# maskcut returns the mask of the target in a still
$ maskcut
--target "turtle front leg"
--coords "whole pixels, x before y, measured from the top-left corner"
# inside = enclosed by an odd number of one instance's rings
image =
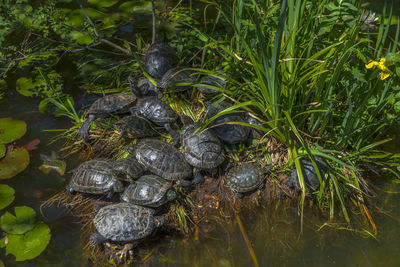
[[[94,114],[90,114],[86,120],[85,120],[80,129],[78,133],[79,136],[86,140],[89,134],[89,130],[91,122],[92,122],[98,117]]]
[[[194,168],[193,171],[193,177],[194,177],[192,181],[193,186],[194,185],[198,185],[204,182],[205,180],[203,176],[200,171],[200,169],[196,168]]]
[[[94,234],[90,236],[89,240],[90,242],[93,246],[97,246],[105,242],[107,239],[97,232],[94,233]]]
[[[165,128],[170,134],[175,145],[176,146],[180,145],[179,144],[179,141],[180,137],[178,133],[172,129],[169,123],[166,123],[164,126]]]
[[[119,258],[121,260],[128,259],[132,257],[133,255],[133,250],[132,250],[134,245],[131,243],[127,243],[129,244],[125,244],[122,250],[118,251],[116,254]]]

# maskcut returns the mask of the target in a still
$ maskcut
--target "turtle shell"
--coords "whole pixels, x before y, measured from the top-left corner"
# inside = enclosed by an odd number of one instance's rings
[[[247,163],[246,164],[242,164],[232,168],[229,172],[227,176],[227,182],[233,191],[241,193],[253,191],[261,186],[264,180],[261,168],[257,164]]]
[[[175,92],[179,92],[184,91],[190,88],[190,85],[177,85],[175,84],[182,83],[193,83],[196,81],[196,77],[193,75],[194,71],[189,69],[187,69],[191,67],[186,66],[184,67],[176,67],[168,70],[163,76],[160,83],[160,87],[165,90],[170,90]]]
[[[182,129],[181,136],[181,140],[183,152],[185,158],[189,164],[195,167],[202,169],[207,169],[214,168],[220,165],[225,159],[225,153],[222,145],[219,139],[213,131],[206,129],[202,131],[198,130],[200,125],[196,124],[191,124],[186,126]]]
[[[114,171],[118,173],[118,178],[125,181],[132,181],[140,177],[144,172],[145,171],[143,167],[136,159],[134,155],[129,156],[125,158],[119,159],[114,163]]]
[[[304,159],[300,161],[300,163],[302,168],[302,172],[305,184],[306,192],[311,193],[319,190],[320,184],[318,176],[314,167],[312,163],[309,159]],[[295,188],[295,190],[299,192],[302,191],[298,178],[297,171],[295,168],[292,172],[290,177],[288,181],[288,185]],[[328,169],[328,165],[319,157],[315,157],[314,159],[320,172],[322,178]]]
[[[159,135],[160,134],[156,131],[151,122],[144,118],[136,115],[130,115],[132,116],[128,116],[124,117],[117,122],[113,125],[115,130],[121,134],[123,134],[130,138],[139,138]]]
[[[212,124],[213,127],[211,128],[221,140],[225,142],[230,144],[234,144],[246,141],[249,135],[251,128],[242,125],[236,124],[228,124],[232,122],[247,123],[242,113],[232,113],[217,117]],[[209,107],[205,118],[210,118],[229,107],[230,106],[227,102],[222,102],[217,106],[214,104]]]
[[[93,223],[99,233],[104,237],[109,240],[120,242],[125,241],[129,241],[142,239],[151,234],[151,233],[155,227],[154,218],[154,210],[152,209],[128,203],[119,203],[106,206],[100,209],[94,218]]]
[[[133,106],[136,100],[136,96],[132,94],[124,93],[119,93],[115,94],[107,95],[96,100],[91,106],[88,111],[88,114],[99,114],[103,113],[110,114],[120,113],[124,113],[129,111],[129,107]]]
[[[136,107],[139,114],[153,122],[159,125],[163,125],[166,123],[171,123],[176,121],[178,117],[176,113],[171,109],[171,107],[161,100],[157,98],[153,97],[146,97],[138,100]]]
[[[159,94],[159,88],[151,82],[146,78],[141,78],[137,83],[137,87],[138,87],[142,95],[147,96],[158,96]]]
[[[192,169],[190,165],[186,162],[184,156],[172,145],[157,139],[144,139],[137,147],[135,151],[135,155],[138,162],[142,164],[146,169],[168,180],[176,180],[187,179],[191,177],[192,173]]]
[[[134,204],[152,207],[158,207],[164,204],[168,201],[166,195],[168,191],[172,186],[172,184],[164,179],[158,176],[154,175],[146,175],[141,177],[135,182],[129,185],[125,190],[121,196],[121,200]]]
[[[223,89],[224,89],[226,85],[226,81],[225,80],[215,76],[207,75],[201,79],[200,84],[209,85]],[[203,95],[204,97],[209,98],[213,97],[219,94],[220,92],[221,91],[217,90],[201,86],[199,86],[198,89]]]
[[[152,44],[146,52],[145,57],[145,69],[148,74],[154,78],[158,80],[162,78],[165,73],[170,69],[178,65],[178,59],[176,53],[173,48],[172,48],[167,44],[163,42],[157,42]]]
[[[111,161],[106,159],[93,159],[95,160],[90,160],[83,163],[75,170],[68,186],[69,191],[77,191],[83,193],[103,194],[114,191],[122,191],[123,187],[120,181],[116,179],[114,173],[113,169],[113,165]],[[120,190],[115,190],[116,184]]]

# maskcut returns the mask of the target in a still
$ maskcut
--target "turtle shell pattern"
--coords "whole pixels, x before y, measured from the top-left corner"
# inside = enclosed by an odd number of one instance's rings
[[[190,86],[184,85],[179,85],[174,86],[174,84],[181,83],[193,83],[196,81],[196,77],[193,75],[194,71],[189,69],[187,69],[191,67],[185,66],[183,67],[177,67],[170,69],[166,72],[162,78],[160,83],[160,87],[165,90],[166,89],[176,92],[179,92],[184,91],[190,88]]]
[[[114,126],[115,130],[121,133],[125,131],[127,137],[132,138],[139,138],[151,136],[156,136],[160,134],[153,127],[151,122],[146,119],[139,116],[133,115],[129,116],[124,117],[115,123]]]
[[[306,191],[309,193],[315,192],[315,191],[319,190],[320,184],[319,179],[313,164],[309,159],[302,159],[301,162],[302,172],[305,184]],[[289,186],[293,187],[299,192],[302,190],[298,179],[297,171],[295,168],[292,172],[290,177],[288,181]],[[320,157],[315,157],[314,159],[316,163],[322,177],[324,176],[328,169],[327,165]]]
[[[134,155],[129,155],[129,156],[125,158],[119,159],[114,163],[114,171],[121,174],[117,177],[122,179],[123,180],[133,181],[135,179],[139,178],[144,172],[145,171],[143,167],[136,159]]]
[[[163,42],[157,42],[152,44],[146,52],[145,57],[145,69],[147,73],[155,79],[160,80],[167,71],[173,67],[177,66],[178,60],[176,53],[172,47],[167,44]]]
[[[161,100],[154,97],[146,97],[139,99],[136,106],[139,114],[153,122],[159,125],[162,125],[166,123],[171,123],[176,121],[178,117],[176,113],[171,109],[171,107]]]
[[[168,190],[172,187],[171,183],[160,177],[155,175],[146,175],[141,177],[135,182],[129,185],[125,190],[121,196],[122,200],[133,204],[142,205],[152,207],[159,207],[167,202],[166,194]]]
[[[75,170],[71,179],[69,186],[73,191],[77,191],[83,193],[103,194],[110,192],[113,188],[113,186],[116,181],[114,177],[113,166],[110,160],[104,159],[93,159],[95,160],[90,160],[83,163]]]
[[[235,191],[241,193],[248,192],[252,191],[256,189],[263,183],[264,179],[261,168],[257,164],[247,163],[246,164],[242,164],[232,168],[229,172],[227,176],[227,181],[229,186]]]
[[[106,113],[110,114],[117,113],[124,113],[129,111],[129,107],[133,106],[136,100],[136,96],[132,94],[124,93],[119,93],[115,94],[107,95],[96,100],[91,106],[88,111],[89,114],[93,114]]]
[[[190,165],[186,162],[184,156],[172,145],[157,139],[144,139],[137,147],[135,151],[135,155],[138,162],[142,164],[145,168],[151,172],[160,176],[168,180],[178,180],[190,178],[192,174],[192,169]]]
[[[216,87],[220,87],[218,88],[224,89],[226,85],[226,81],[218,77],[207,75],[201,79],[200,84],[210,85]],[[204,96],[208,98],[213,97],[219,94],[221,92],[220,91],[213,89],[200,86],[199,85],[198,89],[203,95]],[[224,74],[221,72],[220,72],[220,73]]]
[[[182,129],[181,136],[181,140],[183,151],[184,156],[188,163],[193,166],[202,169],[207,169],[214,168],[220,165],[225,159],[225,153],[223,147],[219,138],[215,135],[213,131],[206,129],[202,131],[198,130],[200,125],[196,124],[191,124],[186,126]]]
[[[226,124],[232,122],[240,122],[247,123],[242,113],[233,113],[231,114],[223,115],[216,118],[212,123],[215,127],[211,128],[221,140],[225,142],[230,144],[234,144],[246,141],[249,135],[251,128],[242,125],[236,124]],[[210,106],[207,113],[206,117],[210,118],[229,107],[230,106],[227,102],[223,102],[217,107],[214,105]]]
[[[154,214],[154,210],[152,209],[128,203],[119,203],[106,206],[101,208],[95,216],[93,223],[99,233],[104,237],[109,240],[120,242],[121,241],[129,241],[141,239],[151,234],[155,226],[153,214]]]

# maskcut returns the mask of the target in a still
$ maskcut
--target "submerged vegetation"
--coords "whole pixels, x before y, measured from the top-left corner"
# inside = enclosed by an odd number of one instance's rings
[[[213,127],[213,122],[223,115],[246,112],[256,123],[232,122],[256,129],[259,136],[254,138],[249,147],[243,144],[226,146],[231,162],[246,161],[260,162],[264,167],[270,166],[267,188],[255,202],[280,198],[281,193],[299,201],[299,213],[301,217],[306,203],[316,204],[329,218],[321,228],[328,226],[336,228],[336,222],[350,223],[360,215],[369,225],[349,225],[346,229],[362,228],[359,232],[376,238],[378,233],[371,210],[368,172],[390,175],[394,182],[400,182],[400,157],[388,147],[392,139],[388,132],[400,121],[400,21],[393,13],[393,4],[385,4],[380,16],[376,17],[361,0],[339,1],[335,0],[229,1],[202,0],[188,6],[179,1],[176,6],[170,6],[161,1],[157,1],[159,37],[170,43],[183,63],[187,55],[191,55],[195,74],[210,75],[227,82],[225,87],[218,84],[202,84],[199,79],[192,84],[193,90],[189,94],[169,93],[162,98],[177,112],[203,124],[203,128]],[[52,1],[6,0],[0,11],[4,15],[0,23],[0,79],[7,81],[9,77],[17,77],[16,90],[23,96],[41,98],[38,108],[40,112],[70,118],[72,125],[67,129],[48,129],[62,132],[55,139],[66,139],[65,151],[67,155],[83,151],[82,158],[104,157],[117,158],[125,156],[124,145],[112,127],[118,116],[95,121],[92,125],[88,141],[84,142],[77,134],[84,120],[86,106],[100,95],[129,91],[129,78],[147,77],[151,82],[156,83],[144,70],[142,58],[151,41],[151,1],[111,1],[89,0],[84,5],[79,1],[66,0]],[[207,182],[199,190],[202,195],[188,194],[169,211],[181,232],[187,233],[192,225],[196,234],[201,212],[194,206],[208,206],[215,211],[221,204],[230,205],[237,211],[237,202],[222,184],[214,185]],[[219,91],[212,101],[218,104],[224,101],[233,105],[213,116],[205,118],[207,97],[198,91],[199,86]],[[319,186],[315,191],[308,190],[302,163],[307,158],[316,170]],[[287,181],[292,170],[296,170],[300,194],[289,189]],[[317,160],[322,159],[328,166],[327,171],[322,171]],[[0,187],[2,195],[11,195],[9,188]],[[6,150],[0,143],[0,159]],[[74,203],[79,207],[81,199],[76,198]],[[65,64],[69,66],[68,70],[60,67]],[[169,136],[162,134],[163,138],[170,140]]]

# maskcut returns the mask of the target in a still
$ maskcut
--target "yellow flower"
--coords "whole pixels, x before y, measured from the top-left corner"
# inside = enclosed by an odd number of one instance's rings
[[[390,76],[390,72],[388,68],[384,65],[386,61],[386,65],[389,66],[393,63],[389,60],[388,59],[387,63],[385,58],[381,58],[379,62],[370,60],[365,66],[368,69],[370,69],[375,66],[382,71],[380,77],[382,81]]]

